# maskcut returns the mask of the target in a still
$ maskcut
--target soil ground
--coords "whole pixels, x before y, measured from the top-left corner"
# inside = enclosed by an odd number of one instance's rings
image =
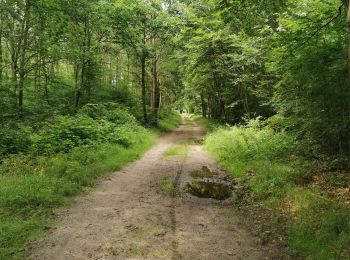
[[[181,182],[189,172],[200,170],[203,166],[213,170],[218,170],[214,162],[204,151],[200,141],[204,136],[203,129],[194,123],[187,123],[175,131],[162,136],[154,147],[139,160],[105,179],[88,195],[78,198],[74,206],[61,212],[55,225],[44,239],[34,244],[29,256],[30,259],[48,259],[52,260],[83,259],[177,259],[205,260],[228,259],[270,259],[266,250],[261,247],[261,242],[244,228],[235,211],[231,206],[190,200],[178,195],[166,192],[161,189],[161,182],[167,179],[172,181],[177,189],[181,186]],[[180,143],[188,143],[190,152],[185,156],[164,157],[164,153],[170,148]]]

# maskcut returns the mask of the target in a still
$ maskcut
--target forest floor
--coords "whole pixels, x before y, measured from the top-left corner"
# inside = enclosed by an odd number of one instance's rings
[[[260,240],[249,233],[231,205],[223,203],[215,203],[211,201],[182,196],[180,190],[189,173],[200,170],[206,167],[214,171],[221,171],[203,149],[201,142],[204,137],[204,131],[196,123],[186,120],[176,131],[162,135],[156,145],[139,160],[120,171],[106,178],[88,195],[78,198],[74,206],[68,209],[60,210],[58,220],[45,238],[31,245],[29,259],[192,259],[271,259],[271,249],[263,248]]]

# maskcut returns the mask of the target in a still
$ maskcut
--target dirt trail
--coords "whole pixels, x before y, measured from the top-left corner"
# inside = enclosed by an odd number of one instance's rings
[[[166,178],[172,179],[178,187],[184,173],[200,169],[204,166],[215,169],[215,164],[203,150],[202,146],[197,144],[191,145],[190,150],[186,158],[180,157],[164,158],[164,153],[171,147],[180,142],[203,139],[203,130],[195,124],[182,126],[172,133],[162,136],[154,147],[139,160],[121,171],[114,174],[100,183],[96,189],[86,196],[79,198],[74,206],[62,214],[55,227],[50,232],[46,238],[36,244],[30,255],[30,259],[66,260],[73,259],[167,259],[211,259],[265,259],[263,251],[260,247],[258,241],[246,232],[230,207],[210,204],[197,203],[185,200],[178,196],[172,196],[161,191],[159,183]]]

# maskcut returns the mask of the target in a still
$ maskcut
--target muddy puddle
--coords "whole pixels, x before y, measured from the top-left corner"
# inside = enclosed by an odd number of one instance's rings
[[[232,197],[233,193],[233,184],[227,177],[217,172],[211,171],[208,167],[204,166],[200,170],[194,171],[189,173],[187,181],[183,184],[183,192],[193,197],[201,199],[208,199],[216,201],[223,201],[228,200]]]
[[[225,200],[231,197],[232,193],[231,188],[228,184],[224,183],[218,183],[211,180],[205,180],[201,181],[192,181],[187,183],[185,187],[186,192],[190,193],[190,194],[199,198],[205,198],[209,199],[210,198],[216,200]]]

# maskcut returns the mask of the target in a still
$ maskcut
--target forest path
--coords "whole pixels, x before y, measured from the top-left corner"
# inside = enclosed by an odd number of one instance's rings
[[[192,122],[188,122],[173,132],[162,136],[154,147],[139,160],[102,181],[92,192],[85,196],[78,198],[76,204],[61,214],[55,226],[43,240],[34,245],[29,257],[31,259],[65,260],[74,259],[176,259],[206,260],[223,259],[264,259],[264,254],[256,238],[252,237],[242,226],[231,207],[217,204],[201,203],[186,200],[179,196],[175,196],[162,191],[160,183],[167,178],[173,181],[177,187],[184,173],[201,169],[204,165],[212,169],[217,169],[215,163],[206,153],[197,140],[203,139],[204,134],[202,128]],[[186,157],[182,156],[165,157],[164,153],[173,146],[185,142],[189,143],[189,151]]]

